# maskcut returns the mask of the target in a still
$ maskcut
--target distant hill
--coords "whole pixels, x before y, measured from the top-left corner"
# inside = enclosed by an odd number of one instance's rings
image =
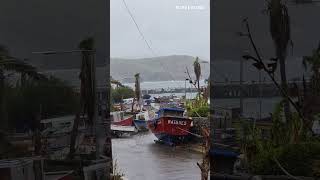
[[[125,83],[134,82],[134,73],[140,73],[141,75],[142,81],[163,81],[180,80],[184,80],[187,75],[185,73],[187,66],[192,78],[194,78],[193,63],[195,58],[190,56],[176,55],[167,56],[151,58],[135,59],[112,58],[110,64],[110,71],[113,78]],[[212,72],[214,81],[217,82],[239,81],[239,73],[240,65],[239,61],[229,60],[214,60]],[[293,58],[291,57],[287,59],[287,79],[290,81],[302,79],[303,74],[307,78],[311,75],[303,69],[301,58]],[[47,73],[67,81],[75,86],[79,86],[80,82],[78,77],[79,73],[79,68],[71,68],[69,69],[60,69],[46,70]],[[259,72],[252,66],[252,62],[244,62],[244,68],[243,79],[247,82],[257,82],[259,78]],[[97,67],[97,85],[105,85],[105,79],[108,75],[104,65],[102,65]],[[202,64],[202,79],[205,79],[209,77],[210,67],[209,63]],[[261,74],[262,80],[269,81],[270,80],[266,73],[262,72]],[[279,72],[277,72],[276,79],[280,80]]]
[[[193,62],[195,61],[195,57],[183,55],[173,55],[171,56],[164,56],[151,58],[135,59],[130,59],[112,58],[110,64],[110,70],[112,77],[119,80],[123,82],[133,82],[134,78],[134,74],[139,73],[141,77],[142,81],[164,81],[179,80],[183,80],[187,77],[186,70],[187,67],[190,74],[194,79]],[[204,61],[200,60],[200,62],[207,62],[205,63],[201,63],[202,71],[202,79],[206,79],[209,77],[210,67],[209,62]]]
[[[179,80],[183,80],[188,76],[185,72],[187,67],[192,78],[194,78],[193,63],[196,57],[181,55],[173,55],[171,56],[166,56],[150,58],[134,59],[111,58],[110,67],[110,72],[112,77],[124,83],[134,82],[134,75],[139,72],[142,80],[143,81],[164,81]],[[80,68],[78,64],[65,68],[65,66],[58,66],[56,61],[53,69],[51,65],[47,64],[41,68],[48,74],[49,74],[65,80],[75,86],[78,86],[80,82],[78,77]],[[102,86],[105,82],[105,78],[107,75],[105,67],[102,63],[97,63],[97,84]],[[202,79],[208,79],[210,70],[210,65],[207,61],[207,63],[201,63],[202,69]]]

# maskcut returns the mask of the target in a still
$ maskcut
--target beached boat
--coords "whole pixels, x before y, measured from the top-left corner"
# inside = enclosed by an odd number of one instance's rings
[[[147,113],[143,112],[139,112],[141,113],[136,114],[134,121],[135,126],[138,130],[139,131],[146,131],[148,130],[147,125]]]
[[[133,118],[134,120],[133,115],[128,115],[126,116],[124,111],[119,111],[115,112],[111,112],[110,114],[111,120],[111,130],[114,137],[120,137],[124,135],[125,134],[129,135],[134,134],[138,131],[137,130],[134,125]]]
[[[111,125],[112,137],[118,137],[116,138],[127,136],[131,136],[131,135],[136,133],[138,132],[137,128],[134,127],[136,126],[127,126],[115,125]]]
[[[148,126],[152,133],[157,137],[160,142],[171,145],[179,144],[184,142],[189,133],[189,131],[192,125],[192,120],[189,118],[184,116],[184,109],[178,108],[162,108],[157,112],[157,116],[153,119],[148,121]]]
[[[136,115],[135,120],[134,118],[134,123],[136,127],[138,130],[139,131],[148,131],[147,121],[152,120],[150,119],[154,118],[154,112],[152,111],[143,111],[137,114]]]
[[[111,112],[110,117],[111,117],[111,121],[113,125],[130,126],[131,126],[135,125],[133,123],[133,115],[131,115],[125,116],[124,111],[119,111],[115,112]]]

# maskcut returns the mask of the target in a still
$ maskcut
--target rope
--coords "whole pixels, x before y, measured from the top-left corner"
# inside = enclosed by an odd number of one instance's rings
[[[189,131],[183,129],[179,127],[176,128],[180,130],[181,130],[195,136],[199,138],[202,138],[203,136],[193,133]]]

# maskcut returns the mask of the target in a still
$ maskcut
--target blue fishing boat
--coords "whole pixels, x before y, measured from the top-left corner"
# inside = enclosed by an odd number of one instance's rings
[[[137,114],[136,115],[134,120],[134,124],[135,126],[138,130],[139,131],[148,131],[147,121],[150,119],[150,115],[149,111],[143,111]]]

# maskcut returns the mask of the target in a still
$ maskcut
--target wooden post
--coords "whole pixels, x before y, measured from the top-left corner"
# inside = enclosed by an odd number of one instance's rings
[[[201,164],[197,163],[197,164],[201,171],[201,180],[208,180],[210,167],[210,158],[209,154],[210,146],[210,134],[208,129],[203,128],[202,131],[203,136],[205,141],[204,144],[204,149],[202,162]]]

